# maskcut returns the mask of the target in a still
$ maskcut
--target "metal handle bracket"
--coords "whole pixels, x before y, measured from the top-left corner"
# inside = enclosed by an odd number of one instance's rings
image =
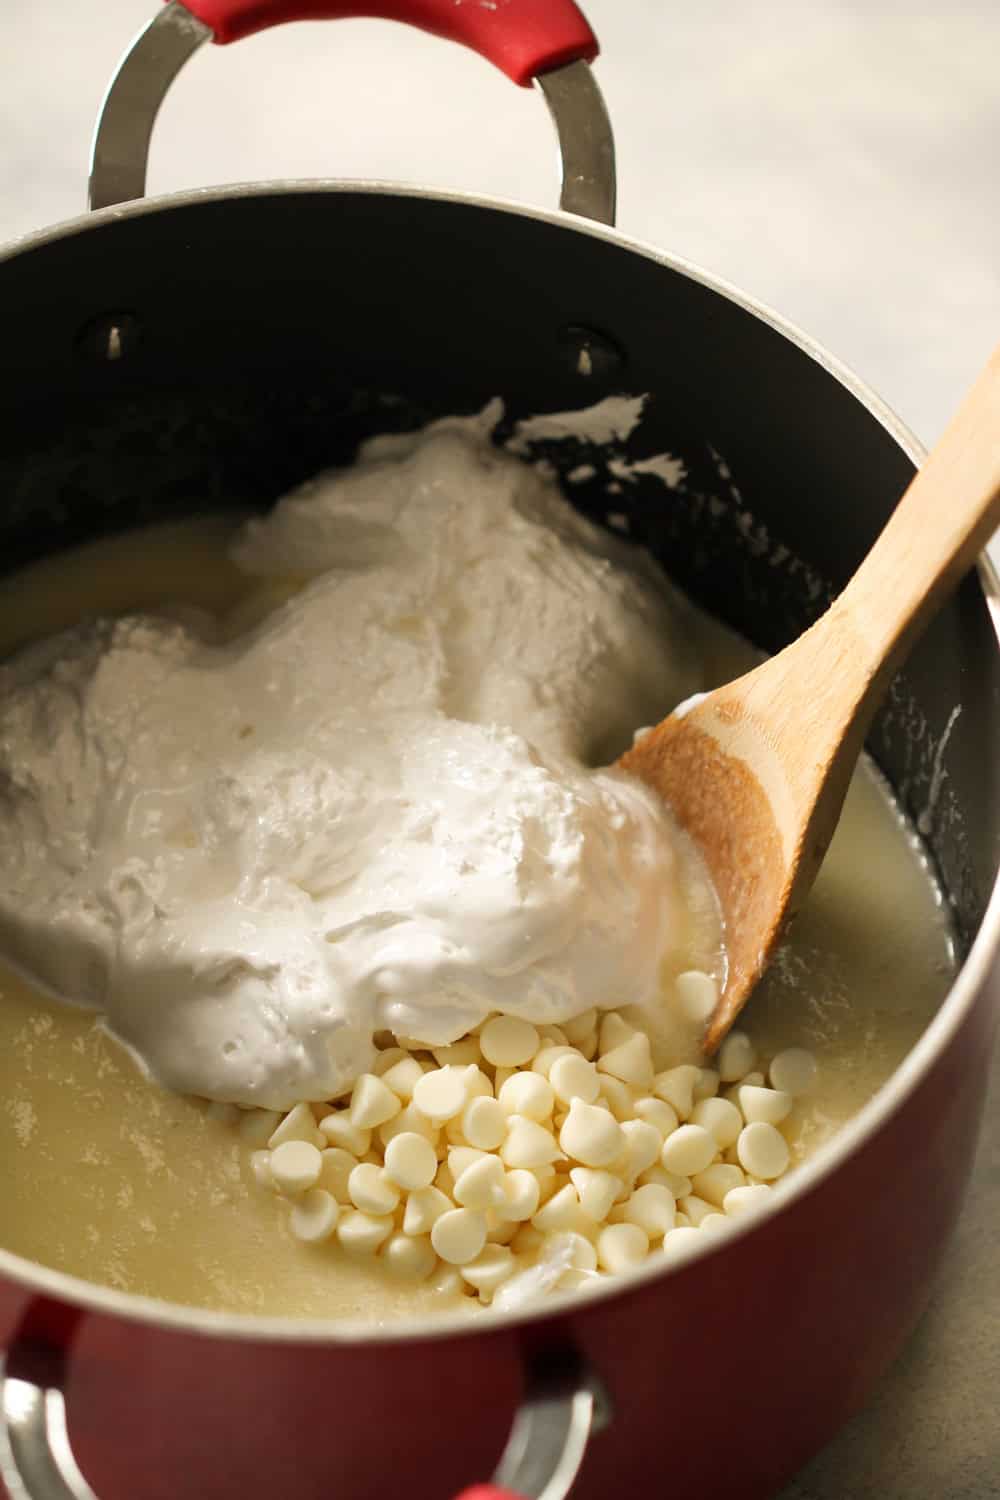
[[[170,0],[138,36],[124,56],[105,96],[95,130],[89,184],[89,207],[95,210],[144,197],[149,149],[156,116],[171,85],[186,62],[205,43],[213,40],[213,31],[176,0]],[[616,184],[613,136],[604,102],[588,62],[574,61],[537,76],[556,128],[562,164],[561,209],[609,225],[614,224]]]

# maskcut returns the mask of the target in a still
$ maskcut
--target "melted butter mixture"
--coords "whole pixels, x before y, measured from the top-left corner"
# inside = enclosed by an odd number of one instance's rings
[[[391,1281],[376,1264],[349,1260],[336,1246],[308,1247],[291,1238],[283,1205],[253,1184],[246,1148],[200,1104],[166,1093],[143,1078],[126,1052],[101,1031],[94,1017],[45,998],[12,973],[0,975],[0,1244],[17,1254],[111,1287],[216,1310],[387,1321],[436,1309],[471,1308],[467,1300]],[[792,938],[740,1023],[765,1057],[787,1046],[809,1046],[819,1058],[819,1083],[785,1126],[796,1160],[821,1144],[882,1085],[927,1024],[948,987],[953,970],[947,917],[924,860],[879,778],[866,766],[855,778],[841,825],[807,909]],[[0,655],[93,613],[154,606],[179,599],[216,610],[232,608],[246,591],[246,579],[224,556],[232,521],[212,519],[146,530],[79,550],[24,571],[0,588]],[[747,665],[747,648],[706,621],[703,646],[710,682],[725,680]]]

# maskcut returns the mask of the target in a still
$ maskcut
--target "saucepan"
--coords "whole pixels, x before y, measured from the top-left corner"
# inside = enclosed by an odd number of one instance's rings
[[[6,570],[72,543],[202,505],[265,503],[319,467],[350,458],[361,436],[504,397],[510,416],[584,406],[616,392],[649,393],[648,416],[629,453],[683,452],[689,479],[664,501],[662,486],[574,486],[573,498],[599,520],[619,511],[690,595],[764,649],[777,648],[810,622],[861,560],[921,458],[918,446],[874,396],[796,329],[700,271],[615,232],[612,134],[589,66],[597,43],[570,0],[189,0],[172,0],[135,44],[107,97],[95,145],[91,214],[12,245],[0,266],[3,401],[0,405],[0,533]],[[976,1139],[996,1015],[994,981],[1000,929],[1000,666],[997,579],[986,561],[963,585],[912,656],[869,740],[873,754],[926,834],[962,947],[961,972],[931,1025],[884,1089],[799,1172],[777,1211],[674,1267],[643,1268],[583,1300],[566,1296],[501,1322],[489,1317],[371,1329],[194,1311],[117,1293],[0,1253],[2,1475],[15,1500],[161,1500],[263,1497],[438,1500],[493,1472],[495,1485],[523,1495],[601,1500],[621,1492],[764,1500],[863,1402],[916,1321],[959,1210]],[[154,115],[167,85],[192,51],[281,21],[358,13],[405,20],[478,49],[521,85],[537,80],[555,118],[563,162],[562,210],[549,212],[460,195],[340,181],[264,183],[143,200],[145,156]]]

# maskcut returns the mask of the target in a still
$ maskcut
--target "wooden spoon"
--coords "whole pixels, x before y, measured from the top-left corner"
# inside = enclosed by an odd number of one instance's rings
[[[907,651],[1000,524],[1000,352],[998,348],[927,461],[911,483],[860,569],[821,619],[781,653],[645,734],[618,762],[660,793],[701,851],[720,901],[728,959],[728,975],[703,1039],[708,1053],[718,1046],[772,958],[790,920],[810,890],[837,825],[847,787],[876,707]]]

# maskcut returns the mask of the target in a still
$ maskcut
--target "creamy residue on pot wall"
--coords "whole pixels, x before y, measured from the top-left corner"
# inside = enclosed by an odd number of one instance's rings
[[[353,468],[320,475],[241,530],[233,556],[260,585],[229,621],[189,609],[92,621],[31,648],[0,669],[0,947],[60,997],[96,1007],[157,1081],[177,1090],[272,1108],[337,1096],[370,1062],[377,1029],[441,1045],[465,1034],[493,1011],[556,1023],[590,1009],[656,1000],[663,961],[686,917],[676,831],[650,792],[621,773],[600,769],[646,724],[702,685],[686,644],[685,609],[651,562],[576,516],[547,477],[490,444],[497,407],[479,417],[368,443]]]

